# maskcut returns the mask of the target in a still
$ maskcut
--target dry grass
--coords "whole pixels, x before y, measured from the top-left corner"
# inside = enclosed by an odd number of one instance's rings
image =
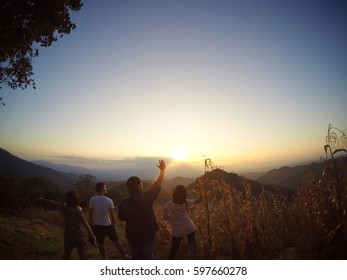
[[[196,236],[198,247],[199,258],[204,259],[347,259],[347,166],[346,157],[336,158],[337,153],[346,153],[347,139],[346,132],[333,127],[329,126],[326,145],[324,147],[326,154],[324,159],[325,167],[320,180],[314,181],[308,181],[295,198],[290,198],[278,192],[263,191],[259,196],[252,196],[251,186],[245,182],[242,186],[242,191],[238,191],[234,186],[226,184],[222,179],[208,179],[208,176],[201,176],[198,180],[198,184],[193,188],[204,193],[204,202],[196,206],[195,211],[189,211],[198,228]],[[165,257],[170,248],[170,237],[165,228],[165,222],[159,218],[161,228],[158,237],[157,256],[161,258]],[[188,246],[182,245],[177,259],[190,259]],[[216,169],[211,160],[205,158],[205,174],[212,172]],[[162,216],[162,209],[157,208],[156,212],[158,217]]]

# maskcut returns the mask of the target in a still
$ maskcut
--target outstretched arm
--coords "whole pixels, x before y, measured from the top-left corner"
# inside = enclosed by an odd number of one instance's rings
[[[50,206],[56,209],[60,209],[60,208],[62,204],[63,203],[58,202],[53,200],[47,199],[41,197],[39,198],[35,198],[35,202],[40,202]]]
[[[199,198],[195,200],[195,204],[196,204],[202,201],[203,197],[203,193],[201,191]]]

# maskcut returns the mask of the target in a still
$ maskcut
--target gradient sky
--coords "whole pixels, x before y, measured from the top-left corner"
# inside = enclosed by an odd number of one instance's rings
[[[119,160],[146,157],[169,158],[175,150],[185,151],[187,161],[202,161],[202,154],[212,159],[215,164],[225,167],[237,165],[253,169],[261,162],[287,162],[317,159],[324,154],[325,135],[329,124],[343,129],[347,127],[347,1],[284,1],[210,0],[122,1],[86,1],[80,12],[71,15],[78,28],[50,47],[40,50],[40,56],[34,60],[34,73],[37,89],[17,90],[3,88],[1,94],[6,104],[0,111],[1,147],[27,160],[42,159],[59,162],[80,158]]]

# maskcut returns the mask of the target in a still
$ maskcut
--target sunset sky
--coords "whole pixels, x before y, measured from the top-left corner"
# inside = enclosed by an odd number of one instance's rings
[[[40,56],[34,59],[34,78],[38,89],[14,90],[3,87],[0,93],[6,105],[0,109],[0,147],[27,160],[42,159],[60,163],[83,164],[83,159],[123,162],[130,159],[176,157],[180,160],[201,162],[203,154],[225,169],[258,168],[264,163],[278,164],[308,160],[318,160],[324,153],[325,136],[330,123],[345,130],[347,125],[347,2],[331,0],[294,1],[222,0],[93,1],[86,1],[81,10],[71,15],[78,28],[48,48],[40,50]]]

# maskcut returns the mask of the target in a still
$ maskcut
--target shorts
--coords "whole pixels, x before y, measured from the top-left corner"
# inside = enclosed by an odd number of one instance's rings
[[[92,230],[95,236],[98,243],[103,244],[106,236],[113,242],[118,242],[119,240],[118,236],[117,235],[115,227],[111,225],[108,226],[94,225],[92,226]]]

